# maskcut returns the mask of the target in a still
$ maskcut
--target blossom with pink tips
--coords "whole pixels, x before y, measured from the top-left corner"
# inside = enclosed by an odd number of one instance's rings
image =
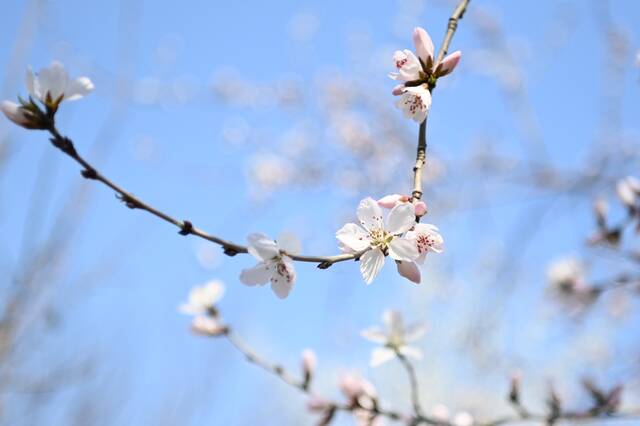
[[[409,195],[399,194],[391,194],[381,198],[377,201],[379,206],[385,208],[390,209],[401,203],[406,203],[410,202],[411,198]],[[417,202],[413,203],[415,211],[416,216],[419,217],[425,215],[427,210],[426,205],[422,200]]]
[[[417,27],[413,33],[413,40],[417,56],[409,50],[395,51],[393,58],[397,71],[388,75],[394,80],[402,82],[393,89],[392,94],[402,97],[395,105],[403,111],[405,116],[419,123],[425,120],[431,103],[431,90],[435,85],[437,79],[451,73],[459,63],[461,56],[461,51],[454,52],[444,58],[441,62],[435,63],[434,46],[429,34],[423,28]]]

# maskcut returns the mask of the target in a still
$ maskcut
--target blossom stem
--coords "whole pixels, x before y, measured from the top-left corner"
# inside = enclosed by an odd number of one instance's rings
[[[232,256],[241,253],[248,253],[247,247],[218,237],[196,227],[189,220],[179,220],[147,203],[111,180],[101,173],[78,153],[71,139],[61,135],[52,122],[48,130],[52,137],[51,143],[82,166],[82,176],[88,179],[98,181],[115,191],[119,199],[129,208],[143,210],[179,228],[179,233],[183,235],[191,234],[219,245],[224,249],[225,254]],[[291,259],[302,262],[317,263],[320,269],[325,269],[336,263],[349,260],[358,260],[364,251],[353,253],[347,253],[330,256],[297,255],[284,252]]]
[[[411,363],[404,355],[397,351],[396,350],[396,354],[399,360],[407,372],[409,378],[411,390],[411,397],[413,408],[416,418],[421,418],[423,417],[421,405],[419,399],[419,387],[416,373],[415,369]]]

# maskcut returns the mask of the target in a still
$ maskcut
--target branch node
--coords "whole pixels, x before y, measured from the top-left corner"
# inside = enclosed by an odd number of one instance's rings
[[[193,229],[193,225],[190,221],[186,220],[185,219],[182,223],[181,229],[179,232],[180,235],[186,236],[190,234],[191,233]]]
[[[98,175],[96,170],[92,168],[87,168],[83,170],[82,169],[81,174],[82,176],[87,179],[91,179],[93,180],[97,179]]]
[[[223,249],[224,254],[228,256],[232,257],[238,254],[238,251],[230,247],[224,246]]]
[[[323,270],[327,269],[333,265],[333,262],[329,261],[323,261],[317,265],[317,269],[318,268],[322,270]]]
[[[139,204],[134,198],[127,194],[122,193],[124,194],[116,194],[116,197],[125,204],[128,208],[133,209],[139,208]]]

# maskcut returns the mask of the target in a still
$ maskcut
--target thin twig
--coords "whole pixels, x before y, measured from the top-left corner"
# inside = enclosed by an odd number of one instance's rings
[[[414,411],[417,418],[422,417],[422,410],[419,399],[419,388],[415,369],[409,360],[405,356],[400,353],[396,351],[396,354],[399,360],[407,372],[409,378],[411,391],[411,398]]]
[[[52,136],[51,143],[82,166],[82,177],[100,182],[112,189],[118,194],[118,198],[129,208],[143,210],[179,228],[180,235],[194,235],[219,245],[224,249],[224,253],[230,256],[248,252],[247,247],[218,237],[208,233],[196,227],[189,220],[179,220],[143,201],[102,174],[78,153],[73,143],[69,138],[62,136],[54,125],[48,129]],[[304,262],[318,263],[319,269],[326,269],[335,263],[350,260],[358,260],[366,250],[354,253],[347,253],[331,256],[318,256],[300,255],[281,252],[294,260]]]

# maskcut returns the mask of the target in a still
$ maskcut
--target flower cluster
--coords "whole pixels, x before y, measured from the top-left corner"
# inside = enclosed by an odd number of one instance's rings
[[[369,197],[362,200],[357,210],[359,224],[349,223],[343,226],[336,234],[341,250],[348,253],[360,253],[360,269],[366,283],[370,284],[378,274],[384,264],[385,257],[389,256],[396,261],[399,273],[406,278],[416,283],[420,283],[421,279],[419,270],[415,262],[422,264],[427,253],[431,251],[438,253],[442,251],[443,239],[434,225],[416,223],[416,208],[411,202],[399,202],[394,204],[385,221],[379,203]]]
[[[441,62],[435,63],[434,54],[434,45],[428,33],[422,27],[414,28],[413,39],[417,56],[411,50],[396,51],[393,56],[393,60],[397,69],[396,73],[390,73],[389,77],[402,83],[393,88],[392,94],[400,97],[396,104],[404,113],[406,117],[420,123],[425,120],[431,103],[431,90],[435,86],[437,79],[451,73],[460,61],[461,52],[457,51],[445,57]]]

